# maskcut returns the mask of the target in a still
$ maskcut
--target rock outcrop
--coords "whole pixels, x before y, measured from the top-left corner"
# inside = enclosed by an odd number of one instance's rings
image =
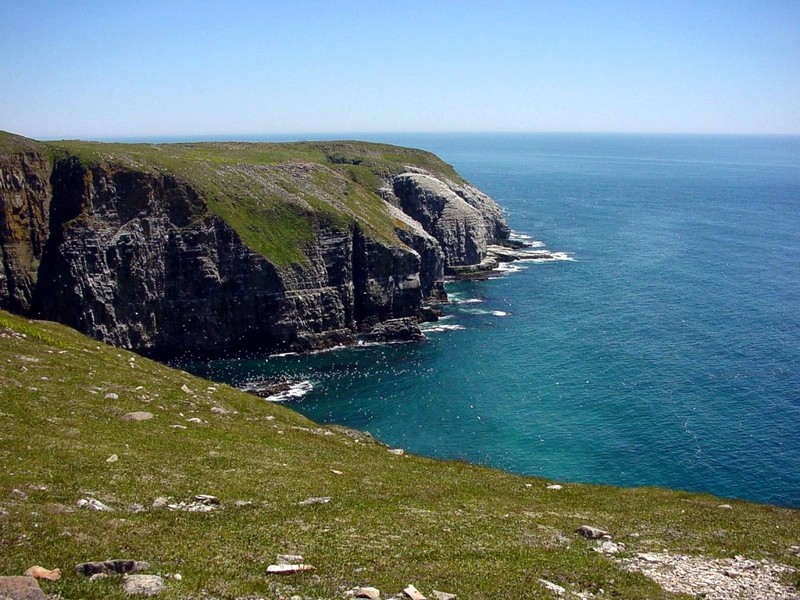
[[[50,164],[34,143],[19,137],[22,141],[14,153],[0,153],[0,275],[0,307],[17,312],[26,312],[30,309],[39,265],[48,233],[48,216],[50,204],[50,188],[49,184]]]
[[[47,150],[55,158],[47,160],[42,146],[30,141],[20,152],[0,152],[0,245],[4,254],[0,279],[0,306],[64,323],[105,342],[161,358],[186,353],[213,355],[245,351],[283,349],[303,350],[351,342],[361,333],[384,339],[396,331],[401,339],[417,339],[419,331],[412,331],[426,299],[441,297],[445,267],[478,264],[486,257],[487,247],[508,238],[508,229],[497,204],[470,186],[416,167],[376,164],[372,171],[353,160],[324,164],[226,164],[231,152],[262,150],[262,145],[174,146],[175,153],[195,170],[176,168],[163,160],[162,147],[149,147],[148,159],[99,144],[92,159],[64,147]],[[199,146],[219,152],[223,168],[188,153]],[[370,189],[352,182],[366,174],[383,189]],[[261,249],[258,234],[271,233],[272,217],[278,232]],[[364,144],[345,147],[378,155],[375,146]],[[292,244],[290,259],[276,256],[282,244]],[[242,219],[241,206],[251,211]],[[374,329],[387,321],[395,324]]]

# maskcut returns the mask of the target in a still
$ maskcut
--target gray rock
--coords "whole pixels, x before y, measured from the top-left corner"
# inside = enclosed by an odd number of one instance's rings
[[[220,505],[220,500],[216,497],[212,495],[204,494],[195,495],[194,500],[202,504],[209,505]]]
[[[23,576],[0,576],[0,599],[21,600],[48,600],[47,596],[40,588],[38,583],[33,577]]]
[[[380,600],[381,597],[380,592],[377,588],[371,587],[360,587],[352,590],[348,593],[351,597],[356,598],[365,598],[371,600]]]
[[[558,596],[563,596],[567,590],[561,586],[547,580],[541,578],[537,580],[549,591],[552,592]]]
[[[162,508],[166,508],[169,503],[169,497],[159,497],[153,500],[152,507],[157,509]]]
[[[610,539],[610,533],[601,529],[587,525],[583,525],[577,529],[576,533],[588,539],[601,539],[607,537]]]
[[[108,393],[105,395],[105,399],[114,400],[118,400],[119,398],[118,394],[114,393]]]
[[[437,590],[433,590],[432,597],[436,600],[456,600],[457,596],[454,594]]]
[[[131,595],[144,595],[149,596],[156,595],[164,589],[164,581],[160,576],[152,575],[126,575],[123,581],[123,589],[126,594]]]
[[[125,414],[122,418],[122,420],[127,421],[144,421],[149,420],[154,418],[154,415],[152,413],[144,411],[136,411],[129,413]]]
[[[137,573],[147,570],[150,566],[148,562],[122,559],[112,559],[114,560],[79,563],[75,568],[76,574],[80,575],[89,576],[100,573],[105,574],[118,574]]]
[[[329,503],[332,499],[331,497],[310,497],[302,501],[298,502],[298,505],[303,506],[311,505],[316,504],[325,504]]]
[[[392,319],[379,323],[372,328],[367,336],[370,340],[379,342],[398,341],[416,341],[425,338],[415,318],[403,318],[401,319]]]
[[[77,503],[78,507],[86,509],[95,511],[99,511],[112,512],[114,509],[106,505],[98,500],[94,498],[86,498],[80,499]]]

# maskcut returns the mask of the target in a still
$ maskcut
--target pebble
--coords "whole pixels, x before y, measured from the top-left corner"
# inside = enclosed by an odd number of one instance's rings
[[[563,587],[547,580],[539,578],[538,581],[540,583],[549,591],[553,592],[558,596],[562,596],[567,590]]]
[[[154,418],[154,415],[152,413],[144,411],[135,411],[137,412],[126,413],[122,418],[122,420],[127,421],[144,421],[149,420]]]
[[[113,454],[107,458],[106,461],[108,463],[113,463],[118,461],[119,459],[118,455],[117,454]]]

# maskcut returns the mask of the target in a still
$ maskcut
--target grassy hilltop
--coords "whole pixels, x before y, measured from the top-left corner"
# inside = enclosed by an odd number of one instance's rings
[[[125,598],[118,577],[93,583],[73,572],[77,562],[122,558],[148,561],[151,573],[181,574],[181,580],[169,579],[159,598],[343,598],[345,590],[364,585],[377,586],[387,598],[412,583],[430,598],[433,589],[455,593],[460,599],[555,598],[538,580],[545,579],[576,593],[589,593],[598,598],[652,599],[675,598],[643,575],[624,571],[615,560],[647,551],[722,557],[742,556],[800,566],[800,559],[786,550],[800,540],[800,520],[796,511],[661,489],[630,489],[568,484],[560,490],[547,489],[548,482],[464,464],[391,454],[384,446],[333,427],[320,427],[289,409],[221,385],[214,384],[92,340],[59,325],[30,321],[0,312],[0,575],[20,574],[34,564],[65,571],[61,581],[43,581],[42,588],[63,598],[106,599]],[[583,524],[604,528],[627,547],[622,555],[606,556],[592,550],[596,544],[573,533]],[[222,505],[208,513],[153,508],[155,498],[170,497],[169,503],[190,502],[196,493],[218,496]],[[266,575],[266,570],[279,554],[300,554],[316,571],[292,576]],[[78,500],[94,497],[114,509],[111,513],[77,508]],[[131,422],[123,417],[134,411],[150,411],[153,419]],[[300,505],[311,498],[330,497],[327,503]],[[787,583],[797,583],[797,575],[787,575]]]
[[[371,237],[398,244],[395,227],[408,227],[388,214],[378,192],[390,175],[402,173],[410,167],[423,169],[438,177],[464,183],[453,168],[429,152],[383,144],[360,142],[317,142],[271,143],[217,142],[154,144],[127,144],[72,141],[38,142],[6,132],[0,132],[0,155],[37,151],[53,160],[75,156],[83,166],[114,170],[121,169],[148,174],[171,176],[188,184],[208,203],[208,209],[224,219],[251,249],[269,258],[279,265],[304,262],[303,246],[313,238],[315,219],[321,217],[343,226],[357,222]]]

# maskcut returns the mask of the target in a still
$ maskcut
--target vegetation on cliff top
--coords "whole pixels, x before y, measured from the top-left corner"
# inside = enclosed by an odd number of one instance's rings
[[[394,221],[385,208],[378,191],[390,175],[404,172],[408,166],[422,168],[436,175],[460,182],[460,178],[450,166],[428,152],[388,145],[360,142],[249,143],[237,142],[158,144],[127,144],[74,141],[43,142],[55,160],[69,156],[78,157],[84,166],[108,169],[125,169],[175,177],[191,186],[207,203],[210,210],[225,220],[251,249],[266,256],[279,265],[305,262],[304,248],[312,239],[321,221],[343,228],[355,223],[370,237],[395,245],[401,244],[394,229],[405,225]],[[2,140],[11,138],[9,133],[0,139],[0,148],[15,146]]]
[[[613,558],[593,551],[594,543],[573,533],[583,523],[600,527],[628,546],[623,556],[651,550],[730,558],[737,555],[800,566],[800,558],[786,551],[800,540],[800,522],[795,511],[734,501],[724,502],[709,496],[656,489],[629,489],[567,484],[560,490],[547,489],[547,482],[460,463],[394,455],[378,443],[357,440],[334,427],[321,427],[286,408],[93,341],[63,326],[25,320],[0,311],[0,567],[0,574],[19,574],[33,564],[64,570],[61,581],[41,583],[47,592],[63,598],[124,598],[118,577],[93,583],[73,572],[77,563],[118,557],[150,562],[150,573],[181,573],[181,580],[169,579],[161,598],[342,598],[344,590],[372,584],[388,595],[412,583],[429,596],[432,589],[446,590],[466,599],[555,597],[537,580],[549,580],[573,592],[590,592],[601,598],[652,599],[675,598],[643,575],[624,571]],[[265,572],[278,553],[301,554],[317,571],[276,579]],[[151,507],[155,498],[170,497],[171,504],[191,500],[195,494],[212,494],[221,500],[220,508],[204,513]],[[109,505],[114,512],[97,512],[77,508],[78,500],[91,497]],[[148,421],[127,421],[125,414],[143,410],[155,415]],[[327,503],[300,505],[309,497],[330,497]]]

